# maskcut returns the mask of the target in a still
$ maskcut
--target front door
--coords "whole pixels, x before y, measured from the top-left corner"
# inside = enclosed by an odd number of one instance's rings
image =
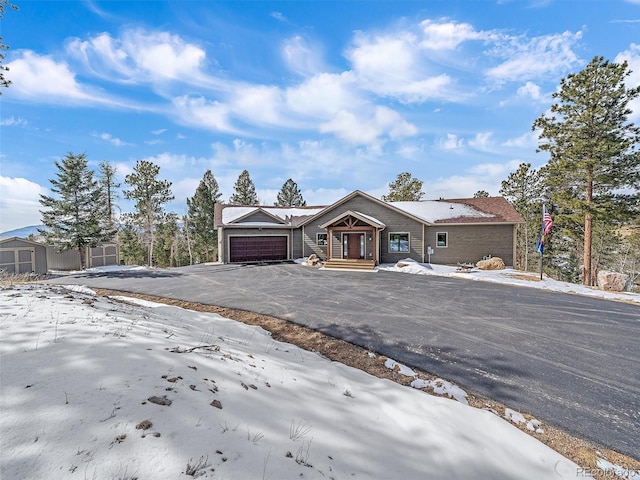
[[[350,259],[359,259],[364,258],[364,233],[350,233],[344,235],[345,250],[345,258]]]

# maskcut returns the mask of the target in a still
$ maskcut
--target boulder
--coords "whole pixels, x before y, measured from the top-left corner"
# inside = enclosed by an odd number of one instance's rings
[[[608,291],[621,292],[626,290],[629,283],[630,279],[629,275],[621,273],[605,271],[599,271],[597,275],[597,284],[600,289]]]
[[[315,254],[311,254],[307,259],[306,263],[307,263],[308,266],[315,266],[320,263],[320,258]]]
[[[488,259],[480,261],[476,263],[476,267],[481,270],[500,270],[505,269],[505,265],[503,260],[498,257],[493,257]]]

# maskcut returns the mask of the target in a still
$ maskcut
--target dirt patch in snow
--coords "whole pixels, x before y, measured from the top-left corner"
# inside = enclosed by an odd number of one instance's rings
[[[404,375],[397,369],[391,369],[385,366],[386,357],[339,339],[328,336],[320,332],[277,318],[246,311],[141,294],[102,289],[94,289],[99,296],[126,296],[155,302],[200,312],[215,313],[227,318],[251,325],[259,326],[270,332],[273,339],[293,344],[309,351],[316,352],[332,360],[361,370],[377,377],[391,380],[402,385],[408,386],[417,378],[425,380],[435,380],[439,377],[429,373],[414,369],[416,377]],[[514,425],[580,466],[596,479],[622,478],[613,475],[611,471],[598,468],[598,459],[604,459],[625,469],[640,471],[640,461],[582,440],[548,424],[540,424],[540,432],[528,430],[526,421]],[[470,406],[490,411],[504,418],[507,406],[468,391],[467,400]],[[527,421],[535,418],[531,415],[520,412]],[[433,389],[425,388],[426,393],[434,394]]]

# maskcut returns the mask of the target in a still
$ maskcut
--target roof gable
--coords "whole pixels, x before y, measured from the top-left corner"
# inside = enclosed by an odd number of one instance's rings
[[[242,223],[244,224],[249,223],[265,223],[286,224],[284,219],[271,213],[260,207],[257,207],[236,218],[233,221],[229,222],[235,224]]]
[[[42,243],[37,242],[24,238],[13,236],[15,237],[12,237],[0,238],[0,245],[6,243],[20,241],[18,242],[23,242],[31,245],[43,247],[46,247],[46,245]]]
[[[323,216],[352,199],[359,196],[402,215],[413,219],[421,223],[425,223],[424,219],[417,217],[410,212],[398,208],[391,203],[385,202],[361,191],[355,190],[349,194],[331,205],[326,207],[316,214],[304,221],[301,225],[305,225],[312,222],[315,218]],[[380,223],[384,228],[384,224],[375,219],[375,218],[362,213],[358,214],[369,219],[364,221],[368,223],[375,222]]]
[[[331,225],[339,222],[347,217],[352,217],[357,219],[365,223],[378,228],[384,228],[385,224],[371,216],[350,210],[348,210],[322,224],[319,228],[326,228]]]
[[[275,225],[282,225],[296,227],[303,221],[323,209],[325,207],[280,207],[225,205],[220,205],[220,211],[221,225],[235,225],[264,223]]]

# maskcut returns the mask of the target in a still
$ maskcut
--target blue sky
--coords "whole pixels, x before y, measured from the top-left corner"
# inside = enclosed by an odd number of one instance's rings
[[[241,170],[248,169],[262,203],[272,205],[281,186],[289,177],[296,181],[309,205],[327,205],[358,188],[379,198],[400,172],[408,172],[424,182],[425,199],[467,197],[482,189],[497,196],[501,181],[523,161],[538,167],[546,162],[545,154],[536,153],[537,138],[530,125],[549,108],[561,78],[584,67],[597,54],[613,61],[627,60],[633,72],[629,85],[640,84],[640,0],[363,1],[30,1],[14,0],[21,10],[7,12],[1,22],[3,41],[11,46],[4,61],[13,85],[1,93],[0,232],[40,222],[38,195],[47,191],[57,171],[54,164],[68,152],[86,153],[93,169],[103,160],[117,167],[121,183],[138,160],[149,160],[161,166],[160,177],[171,181],[176,200],[166,208],[182,215],[204,172],[211,168],[227,201]],[[640,105],[634,105],[633,122],[640,121]],[[123,212],[132,208],[121,199]]]

